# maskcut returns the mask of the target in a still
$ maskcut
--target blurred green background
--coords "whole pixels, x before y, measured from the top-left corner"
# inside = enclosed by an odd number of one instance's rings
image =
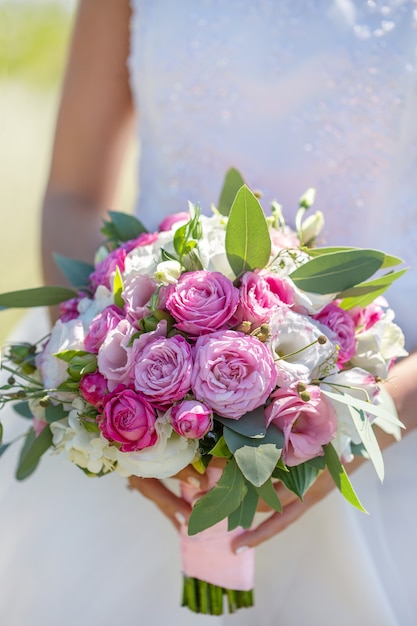
[[[0,292],[37,286],[41,284],[39,245],[40,210],[48,169],[61,82],[65,65],[76,5],[75,0],[0,0],[0,130]],[[8,334],[24,313],[20,310],[0,312],[0,346]],[[121,210],[126,210],[130,203],[133,186],[130,182],[129,171],[133,169],[127,165],[128,173],[122,187]]]

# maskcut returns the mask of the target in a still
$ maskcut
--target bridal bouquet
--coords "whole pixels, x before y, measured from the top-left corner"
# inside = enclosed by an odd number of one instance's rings
[[[251,527],[260,498],[277,512],[282,507],[273,485],[280,481],[300,498],[323,470],[329,471],[341,493],[357,508],[364,510],[351,485],[344,467],[357,453],[369,458],[382,481],[384,465],[374,432],[374,424],[399,437],[400,423],[384,386],[392,362],[405,354],[403,336],[382,293],[405,270],[391,271],[401,261],[378,250],[312,247],[324,220],[320,212],[305,216],[314,198],[311,189],[301,199],[293,231],[286,225],[279,205],[274,204],[268,217],[236,169],[227,174],[220,200],[211,217],[201,216],[198,207],[190,204],[188,212],[166,217],[157,232],[149,232],[132,216],[113,212],[102,228],[106,240],[96,253],[95,267],[57,255],[56,261],[74,288],[48,287],[0,295],[2,307],[60,305],[60,315],[49,336],[32,344],[18,344],[7,347],[2,366],[9,379],[0,389],[0,403],[14,402],[16,411],[32,420],[21,450],[16,476],[21,480],[30,475],[47,449],[63,455],[90,476],[103,476],[114,471],[124,476],[169,478],[191,463],[199,472],[211,471],[212,488],[204,494],[193,494],[183,485],[183,493],[194,505],[187,529],[183,533],[184,604],[195,611],[220,615],[226,594],[230,611],[253,604],[253,554],[233,555],[229,547],[232,534]]]

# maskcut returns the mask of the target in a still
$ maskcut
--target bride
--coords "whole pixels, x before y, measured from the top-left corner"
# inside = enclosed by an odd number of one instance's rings
[[[416,4],[411,0],[388,0],[383,6],[372,0],[316,0],[312,2],[228,0],[182,1],[156,0],[80,0],[62,95],[43,213],[42,238],[45,280],[53,285],[63,281],[50,259],[53,252],[89,261],[99,242],[101,219],[114,205],[115,192],[127,142],[134,131],[141,143],[137,177],[139,191],[135,212],[150,230],[156,227],[166,214],[186,209],[188,200],[198,203],[208,213],[229,166],[240,169],[251,188],[262,190],[264,207],[275,198],[283,205],[287,219],[293,218],[299,196],[310,186],[317,187],[317,206],[326,215],[325,243],[380,248],[403,258],[412,269],[388,291],[388,298],[405,333],[410,353],[417,348],[414,308],[417,303],[417,178],[417,125]],[[132,483],[142,494],[130,491],[118,475],[89,480],[71,464],[47,454],[33,477],[18,485],[11,478],[16,459],[13,450],[2,457],[0,559],[0,614],[6,626],[125,626],[151,619],[153,624],[254,624],[317,624],[409,626],[417,622],[415,517],[417,513],[416,458],[417,352],[394,367],[389,388],[408,431],[403,442],[392,446],[383,438],[387,480],[381,487],[369,464],[364,464],[350,476],[371,515],[365,516],[348,506],[322,475],[303,502],[284,496],[284,514],[274,514],[235,541],[234,548],[257,545],[256,608],[217,618],[195,615],[179,607],[181,582],[177,531],[179,514],[189,515],[188,505],[159,481],[137,480]],[[20,330],[33,340],[34,324]]]

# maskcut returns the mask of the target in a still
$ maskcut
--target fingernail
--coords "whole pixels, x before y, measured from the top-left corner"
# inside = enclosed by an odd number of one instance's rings
[[[186,525],[186,518],[181,512],[177,511],[174,515],[175,519],[177,520],[180,525]]]
[[[246,545],[242,546],[240,546],[235,550],[235,554],[238,555],[242,553],[248,549],[250,547]]]
[[[197,477],[191,476],[189,476],[187,479],[187,483],[196,488],[201,488],[201,484]]]

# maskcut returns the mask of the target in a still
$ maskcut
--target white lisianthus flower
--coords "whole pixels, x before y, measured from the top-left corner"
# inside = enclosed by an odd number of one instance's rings
[[[81,320],[74,319],[67,322],[57,321],[53,327],[51,333],[49,340],[43,350],[36,358],[36,365],[40,373],[44,386],[46,390],[55,389],[68,378],[67,370],[68,364],[54,355],[67,350],[82,350],[84,347],[84,329]]]
[[[352,364],[370,371],[374,376],[378,376],[384,379],[388,376],[389,368],[393,360],[398,357],[407,356],[408,352],[404,349],[405,341],[403,333],[399,326],[393,322],[394,316],[394,312],[389,308],[383,317],[367,330],[356,335],[357,343],[356,353],[351,360]]]
[[[320,383],[320,387],[325,391],[329,391],[334,393],[339,391],[342,393],[365,402],[369,402],[376,405],[380,404],[379,394],[380,389],[375,380],[374,376],[364,369],[355,366],[354,368],[336,373],[327,377]],[[358,444],[362,442],[353,421],[348,406],[331,398],[327,398],[334,408],[337,416],[338,427],[337,428],[336,436],[332,443],[341,458],[348,462],[352,460],[353,457],[350,446],[351,443]],[[368,414],[370,421],[374,421],[374,415]]]
[[[79,319],[82,321],[86,335],[93,319],[108,306],[112,305],[114,302],[114,297],[111,291],[103,285],[99,285],[97,288],[93,299],[85,297],[78,303]]]
[[[300,234],[302,243],[308,243],[315,240],[323,228],[324,224],[324,214],[320,211],[318,211],[311,215],[310,215],[304,219],[301,226],[301,230]]]
[[[301,381],[307,383],[320,375],[328,374],[337,370],[335,365],[337,358],[336,347],[330,339],[324,335],[322,326],[316,322],[287,308],[282,307],[272,315],[270,322],[270,336],[269,343],[274,356],[278,375],[278,386],[287,388],[294,383]]]
[[[165,285],[176,284],[181,274],[182,269],[181,265],[178,261],[174,260],[167,260],[169,261],[164,261],[158,264],[156,271],[154,275],[154,280],[158,283]]]
[[[294,271],[299,267],[310,260],[311,257],[305,252],[295,247],[287,249],[279,249],[276,253],[274,257],[270,262],[268,266],[268,269],[282,276],[288,277]],[[274,255],[274,237],[272,240],[273,245],[271,250]]]
[[[155,445],[138,451],[125,453],[117,451],[117,462],[116,471],[123,476],[135,475],[141,477],[152,477],[162,479],[172,477],[194,460],[198,445],[198,440],[189,439],[180,436],[174,432],[167,413],[156,420],[155,427],[159,438]]]
[[[210,217],[201,216],[201,222],[203,234],[202,238],[198,243],[198,255],[202,264],[204,269],[215,272],[220,272],[232,280],[234,279],[234,274],[228,261],[225,248],[226,222],[224,217],[218,214],[216,214]]]
[[[304,314],[315,315],[321,312],[324,307],[335,300],[337,294],[324,294],[324,295],[315,293],[307,292],[300,289],[291,280],[294,290],[294,303],[293,310]]]
[[[70,461],[82,468],[87,470],[92,473],[109,472],[114,470],[116,460],[118,451],[116,447],[110,445],[108,441],[103,437],[101,433],[95,433],[87,431],[82,425],[78,416],[78,409],[73,409],[69,414],[67,419],[54,422],[49,425],[53,436],[53,444],[57,453],[62,454]]]

